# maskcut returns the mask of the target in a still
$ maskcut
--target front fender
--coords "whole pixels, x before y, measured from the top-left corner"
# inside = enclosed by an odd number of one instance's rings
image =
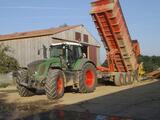
[[[46,60],[46,61],[39,65],[37,73],[35,75],[36,79],[41,79],[39,80],[44,79],[47,77],[49,68],[61,68],[61,62],[59,58],[53,58]]]

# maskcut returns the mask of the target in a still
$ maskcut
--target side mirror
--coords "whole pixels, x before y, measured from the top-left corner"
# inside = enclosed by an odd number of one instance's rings
[[[43,58],[47,58],[47,49],[45,45],[43,45],[43,47],[39,49],[38,50],[38,55],[42,54],[41,53],[41,50],[43,50]]]

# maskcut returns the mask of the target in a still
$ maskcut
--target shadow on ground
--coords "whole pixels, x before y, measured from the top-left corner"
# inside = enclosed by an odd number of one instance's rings
[[[15,108],[15,105],[13,104],[7,104],[5,103],[5,99],[4,98],[6,97],[6,93],[0,93],[0,120],[4,120],[2,119],[7,118],[7,115],[8,117]]]
[[[157,82],[146,85],[125,90],[115,93],[99,97],[85,101],[70,105],[60,105],[62,104],[57,105],[51,110],[47,110],[35,114],[29,115],[23,118],[17,119],[18,120],[160,120],[160,81],[157,81]],[[14,106],[14,104],[9,105],[5,103],[3,97],[5,97],[5,94],[0,94],[1,98],[0,99],[0,105],[2,105],[0,115],[10,115],[14,114],[12,112],[14,111],[17,106]],[[36,103],[37,107],[36,108],[35,103],[34,102],[32,107],[27,110],[33,110],[31,111],[37,110],[41,103]],[[6,111],[2,110],[6,107],[8,106],[12,106],[11,109],[6,109]],[[6,120],[8,118],[5,116]],[[1,117],[0,117],[1,120],[3,118]],[[59,101],[55,101],[55,103],[57,102]]]

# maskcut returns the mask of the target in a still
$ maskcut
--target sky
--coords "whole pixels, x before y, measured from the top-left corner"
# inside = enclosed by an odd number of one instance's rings
[[[45,29],[59,26],[65,24],[72,25],[76,25],[83,24],[95,37],[100,44],[102,44],[99,36],[90,16],[89,12],[91,8],[90,3],[94,0],[36,0],[0,0],[0,34],[6,34],[18,32],[22,32],[41,29]],[[160,55],[160,36],[159,38],[160,30],[160,9],[159,4],[160,6],[160,0],[152,0],[154,1],[148,0],[120,0],[121,5],[127,24],[130,34],[132,39],[136,39],[140,42],[141,51],[143,55]],[[102,45],[100,55],[100,59],[102,63],[106,53]]]

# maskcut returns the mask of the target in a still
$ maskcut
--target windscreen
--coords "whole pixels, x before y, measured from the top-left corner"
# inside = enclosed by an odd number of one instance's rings
[[[62,48],[65,46],[61,45],[56,45],[58,46],[51,46],[50,49],[50,57],[56,57],[65,56],[65,49]]]

